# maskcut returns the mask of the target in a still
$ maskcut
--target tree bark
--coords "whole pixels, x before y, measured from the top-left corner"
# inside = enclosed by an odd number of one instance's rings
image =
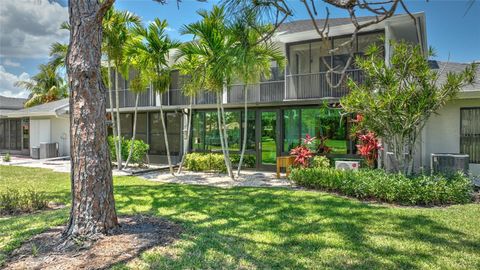
[[[137,117],[138,107],[139,93],[136,93],[135,104],[134,117],[133,128],[133,132],[132,136],[131,141],[129,152],[125,165],[127,168],[133,153],[135,137],[136,137],[136,131]]]
[[[72,201],[69,223],[63,235],[68,239],[79,237],[84,238],[93,238],[97,235],[107,233],[118,225],[113,192],[113,185],[109,150],[107,142],[106,111],[106,90],[102,80],[100,68],[102,36],[102,19],[106,10],[113,4],[114,0],[106,0],[101,4],[96,0],[88,1],[69,1],[70,26],[71,25],[69,50],[67,60],[67,69],[71,93],[69,98],[70,106],[71,160],[71,179]]]

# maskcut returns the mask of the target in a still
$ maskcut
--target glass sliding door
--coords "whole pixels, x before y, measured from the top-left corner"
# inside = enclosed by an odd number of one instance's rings
[[[277,111],[259,111],[259,116],[260,128],[258,136],[259,146],[259,159],[260,163],[259,165],[263,167],[268,166],[272,166],[276,164],[277,150],[277,141],[278,137],[277,126]]]

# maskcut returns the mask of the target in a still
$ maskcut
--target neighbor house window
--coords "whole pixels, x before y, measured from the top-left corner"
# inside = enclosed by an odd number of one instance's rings
[[[480,107],[478,108],[461,108],[460,113],[461,111],[460,142],[460,152],[464,154],[468,154],[470,158],[470,163],[480,163]]]

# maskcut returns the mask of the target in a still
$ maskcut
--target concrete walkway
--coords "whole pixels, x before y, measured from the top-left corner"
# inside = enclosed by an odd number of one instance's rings
[[[244,186],[253,187],[291,187],[292,185],[290,181],[284,178],[278,179],[274,172],[243,171],[240,178],[233,180],[225,174],[214,173],[194,172],[186,171],[174,176],[167,172],[161,171],[163,172],[158,172],[141,175],[143,177],[152,181],[156,181],[166,183],[176,183],[185,184],[204,185],[227,188],[228,187]]]

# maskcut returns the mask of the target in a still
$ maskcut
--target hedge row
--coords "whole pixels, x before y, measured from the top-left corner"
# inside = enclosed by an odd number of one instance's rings
[[[190,153],[186,155],[184,165],[187,170],[194,171],[205,171],[226,172],[226,167],[224,161],[224,157],[222,154],[210,153]],[[243,164],[244,167],[251,168],[255,166],[255,156],[251,155],[244,155]],[[233,166],[237,166],[240,158],[238,154],[230,154],[231,160]]]
[[[338,170],[331,168],[309,168],[305,169],[295,169],[291,172],[290,177],[296,184],[309,188],[338,192],[343,194],[361,199],[373,199],[386,202],[403,204],[408,205],[438,205],[462,203],[466,203],[472,201],[473,189],[471,180],[460,173],[447,178],[441,175],[422,175],[411,177],[407,177],[401,174],[391,174],[381,170],[371,170],[367,169],[355,171],[348,171]]]

